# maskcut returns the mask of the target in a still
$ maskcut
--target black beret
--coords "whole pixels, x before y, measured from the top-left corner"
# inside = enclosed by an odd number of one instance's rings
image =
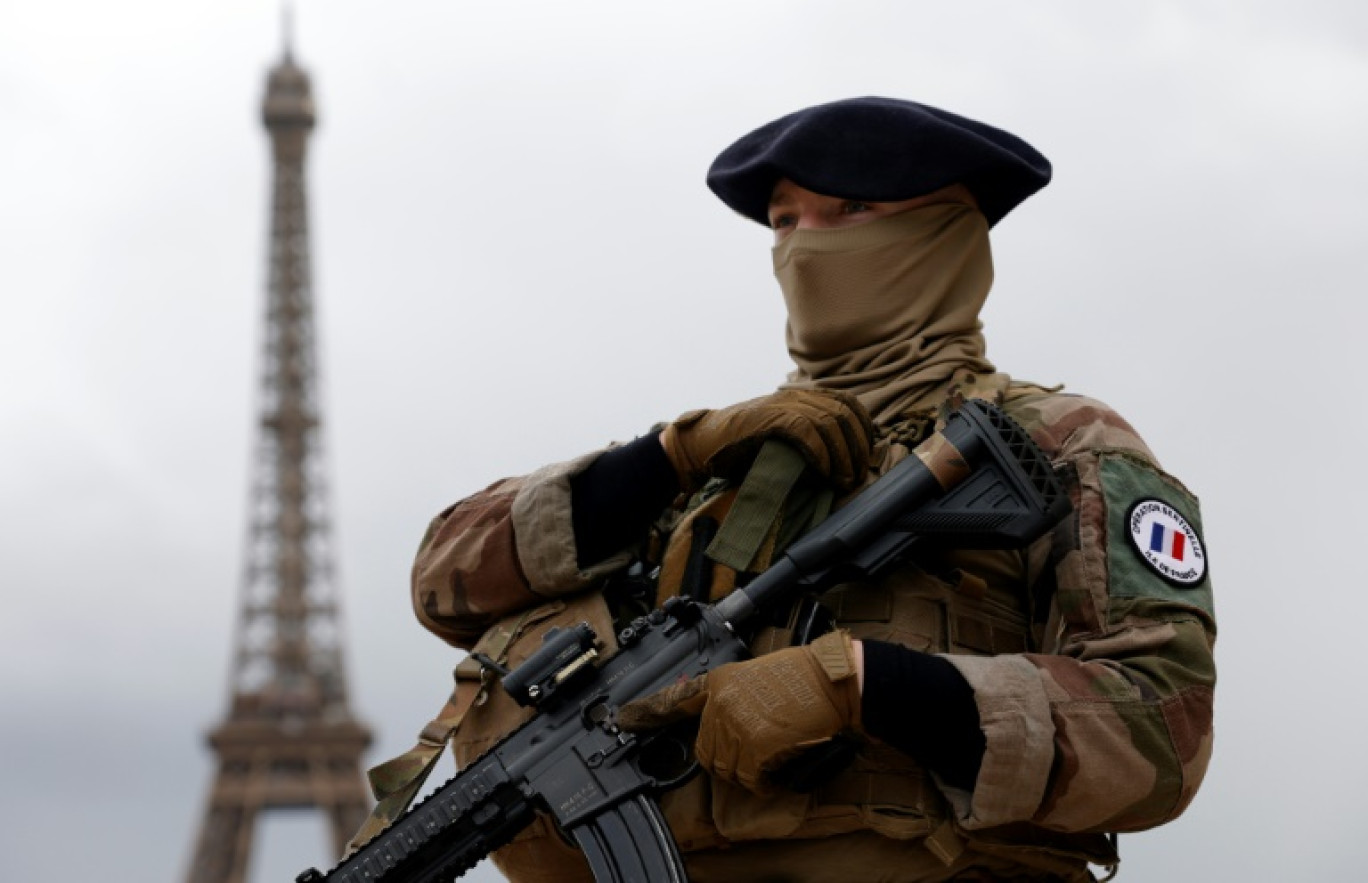
[[[990,226],[1050,180],[1051,166],[1046,158],[1024,141],[1007,132],[930,106],[909,101],[878,97],[861,97],[810,107],[775,120],[736,141],[715,159],[708,173],[707,184],[724,203],[741,214],[768,227],[768,204],[774,185],[784,177],[806,189],[829,196],[873,202],[908,200],[959,182],[974,194]]]

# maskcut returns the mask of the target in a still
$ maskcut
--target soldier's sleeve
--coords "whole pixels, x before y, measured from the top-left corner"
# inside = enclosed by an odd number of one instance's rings
[[[581,569],[577,561],[571,509],[570,478],[583,470],[603,452],[597,451],[565,463],[553,464],[523,477],[502,480],[440,512],[428,526],[411,570],[411,595],[415,613],[423,625],[453,646],[468,650],[491,625],[508,614],[585,587],[628,562],[626,552]]]
[[[1204,775],[1212,747],[1215,620],[1197,499],[1164,471],[1125,420],[1100,403],[1075,396],[1040,396],[1015,413],[1065,473],[1074,505],[1073,516],[1031,550],[1039,571],[1037,589],[1049,601],[1040,653],[986,657],[949,656],[973,688],[987,747],[973,792],[950,794],[963,824],[972,829],[1024,822],[1068,832],[1139,830],[1160,824],[1178,815],[1192,799]]]

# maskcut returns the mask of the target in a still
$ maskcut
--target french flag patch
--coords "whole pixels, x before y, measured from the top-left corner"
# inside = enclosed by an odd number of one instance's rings
[[[1185,542],[1185,534],[1172,528],[1157,522],[1152,525],[1150,546],[1150,550],[1180,562],[1184,560]]]
[[[1203,580],[1206,574],[1206,560],[1201,539],[1189,521],[1168,504],[1158,499],[1143,499],[1133,505],[1127,514],[1127,524],[1134,549],[1151,569],[1168,582],[1181,587],[1195,586]]]

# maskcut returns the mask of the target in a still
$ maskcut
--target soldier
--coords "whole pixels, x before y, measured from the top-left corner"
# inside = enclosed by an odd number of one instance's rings
[[[413,568],[413,603],[421,623],[457,648],[476,648],[514,665],[537,647],[546,629],[587,619],[602,636],[639,601],[618,577],[634,561],[659,574],[658,593],[719,597],[735,584],[738,570],[759,570],[781,541],[787,508],[747,561],[710,560],[711,542],[736,502],[734,487],[766,437],[786,439],[842,494],[885,472],[968,397],[992,401],[1019,421],[1060,470],[1073,501],[1073,514],[1050,535],[1020,550],[990,552],[943,549],[870,584],[840,585],[821,598],[837,628],[807,645],[791,646],[792,622],[780,618],[753,637],[755,657],[625,707],[621,723],[639,729],[698,714],[697,754],[706,773],[661,801],[693,880],[1091,880],[1088,865],[1116,865],[1114,832],[1146,829],[1174,818],[1190,803],[1211,751],[1215,624],[1196,498],[1167,473],[1127,421],[1098,401],[1010,378],[988,361],[979,315],[992,281],[989,229],[1050,179],[1044,156],[1010,133],[934,108],[902,100],[859,98],[808,108],[765,125],[721,152],[707,182],[729,208],[775,230],[774,268],[788,308],[787,341],[796,369],[776,392],[728,408],[690,413],[634,441],[496,484],[438,514],[429,528]],[[499,867],[516,882],[591,879],[579,854],[541,820],[494,856]],[[853,761],[811,794],[785,790],[771,775],[784,760],[842,732],[859,745]],[[476,757],[529,714],[496,690],[471,709],[452,740],[460,764]]]

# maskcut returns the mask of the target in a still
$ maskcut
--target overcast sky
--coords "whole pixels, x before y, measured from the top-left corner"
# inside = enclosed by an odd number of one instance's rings
[[[1056,180],[994,229],[998,282],[985,316],[991,358],[1014,375],[1089,393],[1119,408],[1202,501],[1221,628],[1215,761],[1194,806],[1172,826],[1122,839],[1123,880],[1348,879],[1360,872],[1368,772],[1362,679],[1365,444],[1361,367],[1368,213],[1368,7],[1359,2],[863,2],[389,2],[302,0],[297,6],[296,57],[312,72],[321,116],[308,169],[325,425],[355,711],[378,730],[371,763],[402,751],[444,698],[455,654],[419,628],[408,607],[407,565],[429,516],[494,479],[636,434],[691,407],[723,405],[771,390],[788,368],[765,231],[730,214],[701,183],[713,155],[741,133],[794,108],[855,94],[916,98],[1014,131],[1054,160]],[[201,734],[223,717],[244,530],[266,271],[268,144],[257,118],[266,69],[281,53],[276,0],[0,0],[0,741],[0,847],[6,880],[180,881],[213,770]],[[273,819],[253,879],[289,880],[303,864],[327,864],[316,820]]]

